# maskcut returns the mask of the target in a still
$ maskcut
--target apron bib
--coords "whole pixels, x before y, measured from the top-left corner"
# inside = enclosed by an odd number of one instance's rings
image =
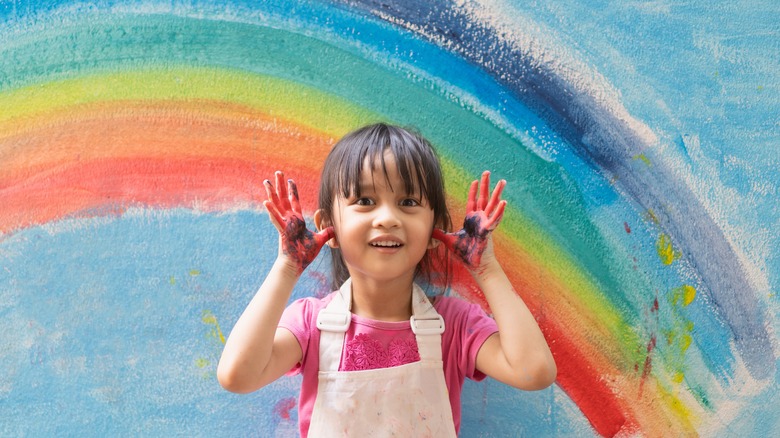
[[[418,285],[413,285],[413,313],[411,325],[416,337],[420,361],[390,368],[344,372],[338,371],[346,332],[351,321],[351,280],[348,279],[326,307],[318,315],[317,326],[321,330],[318,390],[309,430],[309,437],[455,437],[454,423],[443,371],[441,352],[441,334],[444,330],[444,322]]]

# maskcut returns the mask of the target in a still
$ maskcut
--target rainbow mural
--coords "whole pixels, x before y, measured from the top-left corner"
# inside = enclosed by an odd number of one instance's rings
[[[441,151],[453,215],[462,214],[468,183],[486,168],[507,181],[508,210],[496,238],[497,251],[516,289],[536,315],[558,362],[559,380],[551,389],[525,394],[494,382],[466,383],[462,436],[757,436],[780,433],[778,383],[779,188],[780,94],[777,44],[780,7],[769,1],[749,1],[749,7],[706,2],[613,4],[587,2],[455,1],[101,1],[88,3],[65,1],[0,3],[0,310],[5,328],[0,340],[0,436],[136,436],[295,436],[298,379],[286,378],[255,394],[237,397],[220,389],[214,374],[225,337],[262,280],[276,252],[276,235],[262,207],[262,180],[280,168],[297,181],[306,212],[314,211],[319,167],[335,139],[362,124],[382,120],[418,128]],[[327,252],[306,271],[294,297],[327,293]],[[466,276],[458,275],[452,293],[485,305],[484,300]]]

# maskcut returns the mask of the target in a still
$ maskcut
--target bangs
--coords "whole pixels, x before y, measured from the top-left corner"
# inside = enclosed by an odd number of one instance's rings
[[[361,189],[361,179],[368,163],[373,182],[376,171],[382,174],[388,187],[393,191],[397,189],[403,191],[407,195],[414,194],[429,201],[431,195],[428,182],[430,160],[424,160],[426,150],[418,146],[420,140],[406,133],[392,135],[388,130],[377,129],[373,132],[368,132],[365,138],[360,141],[360,147],[344,148],[342,157],[338,161],[335,185],[335,192],[340,194],[345,198],[362,196]],[[389,152],[394,157],[396,169],[401,177],[404,187],[400,188],[393,187],[389,179],[385,152]]]

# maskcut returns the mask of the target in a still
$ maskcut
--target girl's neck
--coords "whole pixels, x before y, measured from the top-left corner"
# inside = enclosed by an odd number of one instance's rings
[[[382,321],[406,321],[412,316],[412,278],[401,278],[386,282],[380,282],[370,279],[352,277],[352,313],[365,318]]]

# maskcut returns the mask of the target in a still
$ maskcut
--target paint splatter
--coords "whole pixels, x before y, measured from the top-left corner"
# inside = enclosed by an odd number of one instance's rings
[[[647,209],[642,215],[644,220],[653,223],[657,224],[660,223],[659,219],[655,212],[651,209]]]
[[[632,158],[635,160],[639,160],[643,162],[644,164],[648,166],[652,166],[652,164],[648,157],[643,153],[642,154],[638,154],[633,156]]]
[[[685,376],[686,364],[685,360],[686,354],[693,341],[693,335],[695,324],[685,316],[683,309],[692,304],[696,297],[696,289],[692,286],[687,284],[670,290],[667,296],[667,302],[670,306],[671,312],[673,318],[670,327],[664,332],[670,353],[670,358],[668,366],[672,369],[672,381],[679,384],[683,382]]]
[[[646,355],[644,363],[642,368],[640,384],[639,389],[639,393],[642,394],[644,387],[645,383],[650,375],[652,371],[652,356],[657,344],[657,340],[655,335],[652,335],[646,346]]]
[[[202,313],[202,322],[207,325],[212,326],[207,336],[219,340],[220,344],[225,344],[225,338],[218,323],[217,319],[210,310],[204,310]]]
[[[677,259],[681,258],[681,253],[674,248],[670,237],[666,233],[660,234],[656,244],[657,253],[661,261],[665,265],[670,265]]]
[[[657,344],[657,339],[656,334],[652,333],[645,347],[644,356],[644,362],[641,369],[639,385],[639,395],[643,393],[646,381],[648,380],[652,371],[653,354]],[[654,332],[658,324],[660,308],[658,298],[655,297],[650,308],[650,325],[653,329]],[[634,370],[636,371],[640,370],[638,364],[635,364]]]
[[[685,307],[691,304],[694,300],[696,296],[696,289],[692,286],[687,284],[673,289],[671,292],[671,300],[672,304],[677,305],[681,305]]]
[[[297,403],[297,399],[294,397],[290,397],[288,398],[284,398],[278,401],[274,407],[273,412],[280,418],[284,420],[291,420],[291,411],[296,408]]]

